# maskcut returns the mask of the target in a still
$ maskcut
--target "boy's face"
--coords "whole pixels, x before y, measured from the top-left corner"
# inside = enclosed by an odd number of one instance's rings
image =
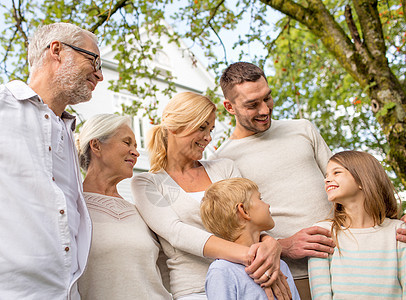
[[[263,231],[272,229],[275,225],[275,224],[270,212],[270,205],[262,201],[260,191],[254,191],[251,197],[251,204],[249,210],[249,215],[251,218],[251,223],[257,226],[259,230]]]

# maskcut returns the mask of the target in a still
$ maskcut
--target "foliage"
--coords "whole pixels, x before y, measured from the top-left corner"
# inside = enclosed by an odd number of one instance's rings
[[[118,68],[120,81],[110,83],[112,91],[127,90],[141,100],[128,107],[124,107],[124,113],[134,114],[143,106],[152,122],[156,122],[157,94],[161,93],[169,97],[175,91],[171,73],[161,73],[149,63],[162,47],[160,42],[164,37],[175,43],[179,43],[179,37],[192,41],[192,50],[201,49],[208,64],[208,68],[216,74],[218,79],[222,71],[230,62],[230,51],[239,52],[238,60],[252,61],[263,67],[268,75],[275,102],[274,118],[308,118],[317,125],[326,141],[334,151],[351,148],[369,151],[383,158],[398,188],[402,189],[401,180],[406,180],[406,171],[400,169],[393,153],[403,155],[394,142],[393,128],[397,128],[395,136],[400,142],[406,126],[399,116],[405,113],[405,97],[382,97],[383,91],[391,90],[400,91],[388,86],[387,82],[400,82],[404,94],[405,82],[406,52],[404,48],[406,38],[404,8],[399,1],[389,0],[384,1],[302,0],[296,1],[204,0],[162,0],[158,1],[138,0],[99,1],[93,0],[19,1],[13,0],[10,5],[0,4],[4,12],[5,27],[1,35],[0,80],[27,79],[28,69],[26,57],[27,38],[38,25],[59,21],[65,21],[80,25],[96,33],[106,45],[117,51]],[[369,28],[381,28],[385,53],[368,62],[363,49],[370,44]],[[369,67],[377,61],[388,64],[393,77],[384,82],[375,76]],[[157,77],[170,83],[160,92],[151,79]],[[351,59],[337,52],[342,45],[352,50]],[[230,31],[239,34],[231,43],[224,38]],[[227,112],[219,105],[219,118],[223,120]],[[218,91],[206,91],[219,104],[220,99],[215,95]],[[328,22],[334,25],[329,32],[325,27]],[[375,3],[379,16],[373,16]],[[313,18],[305,18],[308,12],[313,12]],[[381,39],[374,36],[378,48]],[[378,115],[371,109],[377,104]],[[164,18],[172,27],[168,28],[163,22]],[[373,6],[367,13],[362,8]],[[281,11],[284,15],[278,14],[274,9]],[[346,59],[352,63],[349,68]]]

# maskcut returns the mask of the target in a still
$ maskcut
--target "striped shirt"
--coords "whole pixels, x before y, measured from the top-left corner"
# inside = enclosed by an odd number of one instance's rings
[[[310,258],[309,267],[310,285],[313,299],[384,299],[406,299],[406,243],[396,242],[396,229],[400,227],[406,228],[405,224],[401,221],[397,220],[386,219],[381,225],[369,228],[353,228],[340,231],[338,235],[338,240],[340,251],[336,248],[334,254],[325,259],[315,258]],[[320,222],[315,225],[331,230],[331,222]]]

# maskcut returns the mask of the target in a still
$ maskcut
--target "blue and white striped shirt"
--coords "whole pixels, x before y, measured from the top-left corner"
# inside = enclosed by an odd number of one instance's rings
[[[336,247],[334,254],[325,259],[313,258],[309,259],[309,269],[310,285],[313,299],[393,299],[406,299],[406,244],[396,241],[396,229],[400,227],[406,228],[405,224],[401,221],[397,220],[386,219],[381,225],[369,228],[354,228],[340,231],[338,235],[338,241],[341,251],[341,255]],[[320,222],[315,225],[331,230],[331,222]]]

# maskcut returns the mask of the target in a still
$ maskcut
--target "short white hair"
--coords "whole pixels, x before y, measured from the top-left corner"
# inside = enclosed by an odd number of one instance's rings
[[[131,129],[131,118],[128,116],[122,116],[114,114],[99,114],[90,118],[86,121],[77,137],[76,141],[76,145],[78,152],[79,161],[80,165],[83,170],[87,171],[91,159],[90,152],[90,141],[96,139],[103,143],[113,136],[120,127],[124,125],[128,125]]]
[[[97,37],[92,33],[73,24],[67,23],[55,23],[38,27],[29,41],[28,50],[28,58],[29,64],[31,68],[31,72],[43,65],[45,55],[45,51],[47,47],[51,42],[56,41],[60,41],[69,44],[75,45],[80,47],[84,44],[83,41],[85,36],[89,37],[97,44],[98,42]]]

